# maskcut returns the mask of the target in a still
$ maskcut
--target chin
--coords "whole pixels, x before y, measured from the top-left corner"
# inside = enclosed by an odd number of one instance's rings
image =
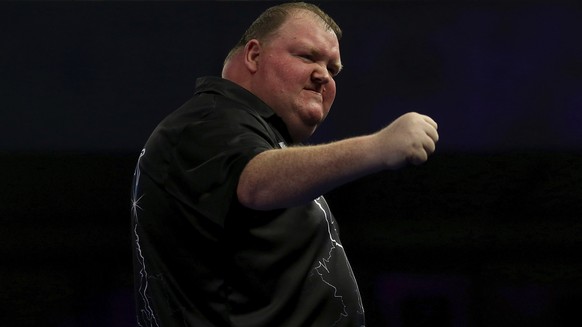
[[[325,118],[325,114],[324,114],[322,109],[321,108],[318,108],[314,109],[307,109],[303,111],[302,120],[305,125],[311,127],[315,128],[321,124],[321,123]]]

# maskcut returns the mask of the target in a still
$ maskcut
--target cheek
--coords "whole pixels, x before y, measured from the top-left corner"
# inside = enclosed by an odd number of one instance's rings
[[[272,60],[270,67],[274,67],[270,71],[272,73],[277,75],[280,80],[289,82],[288,81],[297,79],[300,74],[297,63],[295,63],[289,60],[283,60],[286,58],[278,58],[278,60]]]
[[[277,86],[278,87],[284,86],[284,81],[289,78],[290,65],[283,59],[271,54],[263,64],[263,73],[266,77],[265,80],[269,83],[271,87]]]
[[[336,93],[336,87],[335,83],[330,83],[326,89],[326,93],[325,96],[324,101],[330,108],[333,103],[335,99]]]

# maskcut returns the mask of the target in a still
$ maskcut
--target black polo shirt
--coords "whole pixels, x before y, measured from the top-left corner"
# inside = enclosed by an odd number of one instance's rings
[[[149,138],[140,156],[135,172],[132,193],[132,219],[137,317],[140,326],[226,326],[247,327],[364,326],[364,316],[358,287],[339,238],[338,226],[322,196],[303,206],[271,211],[255,211],[244,207],[237,201],[236,188],[240,174],[247,163],[260,152],[285,147],[290,138],[283,123],[266,104],[248,91],[229,81],[212,77],[198,78],[195,96],[162,121]]]

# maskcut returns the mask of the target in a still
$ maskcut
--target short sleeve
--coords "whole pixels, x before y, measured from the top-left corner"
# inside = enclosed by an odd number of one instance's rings
[[[253,157],[262,152],[274,148],[276,144],[268,130],[268,125],[260,117],[243,110],[231,109],[211,113],[200,120],[186,125],[177,133],[173,149],[170,154],[170,162],[166,184],[169,192],[179,199],[185,205],[196,212],[197,216],[201,215],[215,223],[223,226],[225,218],[233,201],[238,201],[236,197],[236,190],[240,174],[246,165]]]

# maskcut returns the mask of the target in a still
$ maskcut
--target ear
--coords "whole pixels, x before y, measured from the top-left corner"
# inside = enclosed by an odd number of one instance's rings
[[[250,72],[254,73],[258,70],[260,54],[261,54],[262,48],[259,41],[255,39],[251,39],[253,40],[248,41],[244,49],[244,61],[245,65]]]

